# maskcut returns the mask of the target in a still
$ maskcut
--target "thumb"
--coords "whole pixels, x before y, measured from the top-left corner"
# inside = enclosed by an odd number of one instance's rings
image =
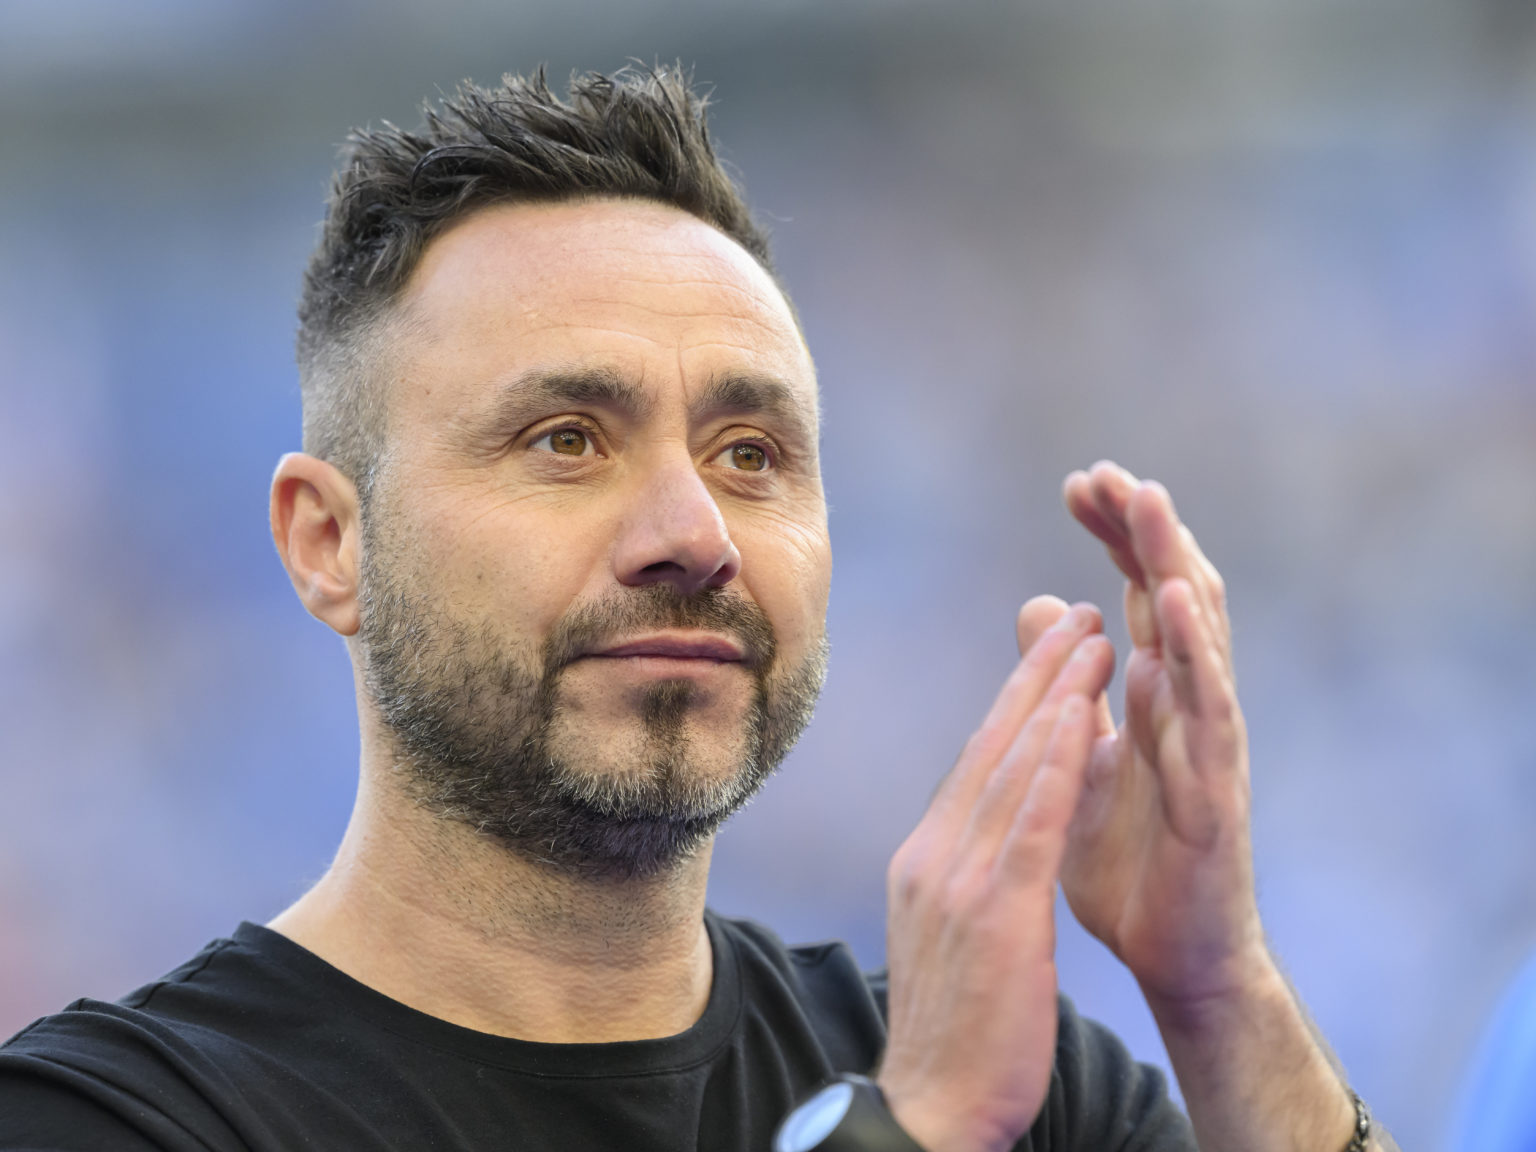
[[[1018,614],[1016,625],[1018,646],[1021,657],[1026,654],[1043,633],[1049,630],[1069,609],[1067,602],[1056,596],[1044,595],[1032,598],[1023,605]]]

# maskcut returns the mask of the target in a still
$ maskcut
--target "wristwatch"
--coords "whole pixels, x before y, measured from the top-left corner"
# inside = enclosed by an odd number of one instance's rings
[[[821,1089],[789,1114],[779,1127],[773,1143],[773,1152],[925,1152],[898,1123],[886,1104],[883,1094],[876,1084],[863,1076],[845,1074]]]

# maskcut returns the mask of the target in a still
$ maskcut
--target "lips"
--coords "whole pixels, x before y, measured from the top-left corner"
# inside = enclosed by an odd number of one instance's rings
[[[706,660],[716,662],[744,662],[746,655],[741,645],[728,637],[717,634],[659,634],[652,636],[639,637],[589,652],[589,656],[606,658],[645,657]]]

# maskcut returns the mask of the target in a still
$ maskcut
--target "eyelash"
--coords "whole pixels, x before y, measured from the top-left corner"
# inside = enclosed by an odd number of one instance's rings
[[[774,440],[764,435],[755,435],[733,440],[723,446],[711,459],[718,459],[721,455],[743,445],[751,445],[763,450],[767,458],[767,467],[761,471],[770,472],[777,470],[782,460],[782,451]],[[542,432],[530,442],[530,448],[551,439],[560,432],[571,430],[578,431],[587,437],[595,455],[600,454],[597,442],[600,434],[595,426],[585,421],[569,419],[560,424]],[[750,473],[749,469],[729,469],[733,471]],[[548,454],[560,456],[551,449]],[[582,459],[573,455],[572,459]]]
[[[565,431],[577,431],[586,436],[595,456],[598,452],[597,442],[599,435],[598,429],[592,424],[580,420],[568,419],[561,423],[542,432],[529,443],[530,448],[549,440],[556,435]],[[553,452],[552,447],[549,454],[554,455],[562,454]],[[571,457],[577,459],[582,457]]]
[[[766,436],[758,435],[733,440],[725,445],[714,455],[713,460],[742,446],[751,446],[762,450],[766,458],[766,467],[759,471],[771,473],[780,467],[782,454],[777,444]],[[728,469],[733,471],[751,474],[751,469]]]

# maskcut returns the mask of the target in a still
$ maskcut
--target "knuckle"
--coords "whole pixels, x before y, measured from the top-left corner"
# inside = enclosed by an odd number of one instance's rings
[[[914,845],[914,838],[909,838],[894,854],[887,869],[887,887],[889,896],[893,903],[903,905],[911,904],[920,893],[925,873],[922,863],[923,855],[920,849]]]
[[[888,901],[893,911],[913,909],[922,905],[924,891],[923,878],[920,873],[909,870],[892,871],[888,877]]]
[[[977,909],[985,903],[990,887],[986,871],[971,865],[957,869],[947,877],[942,888],[941,910],[956,918],[969,919],[975,915]]]
[[[887,869],[887,895],[892,907],[906,909],[930,909],[947,901],[949,893],[963,875],[944,851],[942,845],[914,833],[894,854]]]

